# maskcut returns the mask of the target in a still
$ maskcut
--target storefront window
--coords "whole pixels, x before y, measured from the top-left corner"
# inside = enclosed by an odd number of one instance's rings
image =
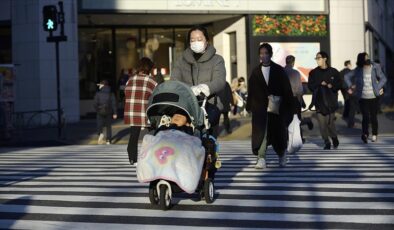
[[[130,76],[135,73],[135,69],[139,59],[143,57],[148,57],[155,63],[156,73],[159,71],[167,80],[170,75],[171,67],[175,61],[181,57],[184,50],[187,46],[186,41],[189,28],[115,28],[79,28],[79,67],[80,89],[80,99],[92,99],[97,89],[96,85],[101,79],[108,79],[119,100],[121,98],[121,82],[126,74]],[[112,39],[112,31],[114,31],[114,43]]]
[[[139,41],[139,33],[137,29],[116,29],[116,72],[119,81],[119,76],[126,72],[129,74],[133,73],[140,57]]]
[[[173,28],[148,28],[143,32],[144,36],[144,40],[142,42],[143,56],[150,58],[154,62],[156,67],[162,69],[162,74],[166,75],[169,74],[171,56],[172,54],[171,50],[174,44],[173,35]]]
[[[96,85],[100,80],[107,79],[113,87],[116,80],[113,76],[114,67],[113,58],[112,35],[112,29],[102,29],[96,28],[92,29],[88,28],[79,28],[79,75],[80,95],[80,99],[92,99],[96,91]]]
[[[178,28],[176,29],[175,30],[175,45],[173,51],[173,60],[174,62],[180,58],[182,57],[182,53],[187,47],[187,33],[189,29],[185,28]]]
[[[12,43],[11,28],[10,26],[6,26],[4,27],[0,27],[0,64],[8,64],[12,63]]]

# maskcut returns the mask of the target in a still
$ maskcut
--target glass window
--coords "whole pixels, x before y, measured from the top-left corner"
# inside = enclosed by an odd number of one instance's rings
[[[142,50],[143,56],[150,58],[155,64],[155,67],[162,69],[162,74],[165,75],[169,74],[169,70],[171,57],[171,50],[174,43],[173,36],[173,28],[149,28],[144,30],[143,29],[144,38],[142,42]]]
[[[8,64],[12,63],[12,43],[11,28],[10,26],[6,26],[4,27],[0,27],[0,63],[3,64]]]
[[[117,61],[116,70],[117,76],[120,76],[124,70],[128,70],[129,74],[132,74],[137,64],[140,57],[139,52],[139,48],[138,44],[139,40],[139,33],[137,29],[116,29],[116,63]]]
[[[182,53],[187,47],[187,33],[189,29],[190,28],[179,28],[175,29],[175,45],[173,51],[173,60],[174,62],[178,60],[178,59],[182,57]]]
[[[97,88],[96,85],[100,80],[108,79],[112,87],[116,82],[116,78],[113,77],[114,64],[113,62],[112,29],[88,28],[79,28],[79,75],[80,95],[80,99],[92,99],[94,96]]]

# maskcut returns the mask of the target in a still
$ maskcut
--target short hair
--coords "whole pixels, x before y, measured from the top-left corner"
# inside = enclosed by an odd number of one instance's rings
[[[240,77],[238,80],[238,82],[245,82],[245,78],[244,77]]]
[[[154,67],[154,64],[149,58],[145,57],[144,57],[139,60],[139,61],[136,68],[137,72],[137,73],[141,72],[145,74],[149,74],[153,67]]]
[[[292,55],[288,55],[286,58],[286,63],[287,65],[292,64],[295,62],[295,57]]]
[[[273,55],[273,51],[272,46],[268,43],[262,43],[259,47],[259,53],[261,49],[264,48],[267,50],[271,57]]]
[[[209,41],[209,37],[207,29],[204,26],[200,25],[195,25],[188,31],[187,38],[187,42],[190,43],[190,39],[191,35],[192,32],[198,30],[202,32],[206,40]]]
[[[344,63],[344,66],[346,66],[352,63],[351,62],[350,60],[346,60]]]
[[[326,58],[326,65],[329,66],[330,66],[329,63],[329,55],[324,51],[319,51],[317,54],[317,55],[320,54],[322,58]]]

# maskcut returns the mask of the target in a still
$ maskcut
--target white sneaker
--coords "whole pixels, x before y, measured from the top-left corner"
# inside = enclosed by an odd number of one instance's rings
[[[100,145],[104,143],[104,134],[102,133],[100,133],[98,139],[98,145]]]
[[[285,154],[281,157],[279,157],[279,166],[281,167],[285,167],[288,162],[288,158],[286,153],[283,153]]]
[[[255,168],[258,169],[262,169],[266,168],[266,163],[264,158],[259,158],[256,163]]]
[[[377,135],[372,135],[371,141],[374,142],[378,141],[377,140]]]
[[[106,141],[106,145],[111,145],[111,142],[110,141]]]

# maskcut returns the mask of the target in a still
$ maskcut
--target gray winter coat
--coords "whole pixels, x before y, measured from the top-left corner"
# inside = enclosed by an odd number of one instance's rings
[[[216,49],[212,45],[208,45],[208,46],[204,54],[196,61],[193,55],[193,51],[189,48],[184,51],[181,59],[176,62],[172,70],[171,79],[180,81],[190,86],[202,84],[206,84],[209,88],[211,95],[217,94],[224,89],[226,81],[226,72],[224,63],[224,59],[220,55],[216,54]],[[219,98],[217,98],[217,106],[222,110],[222,104]],[[214,103],[215,98],[211,98],[209,102]]]

